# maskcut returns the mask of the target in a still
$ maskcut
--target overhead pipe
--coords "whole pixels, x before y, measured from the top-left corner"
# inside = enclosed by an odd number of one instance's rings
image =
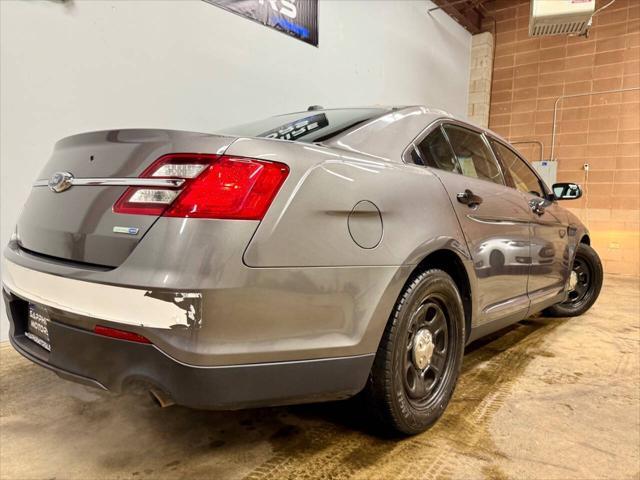
[[[538,140],[531,140],[529,141],[525,141],[511,142],[511,145],[526,144],[534,144],[538,145],[540,152],[540,157],[539,161],[543,161],[543,159],[544,145],[542,141]]]
[[[630,91],[640,90],[640,87],[632,87],[628,88],[618,89],[604,91],[585,93],[566,95],[559,96],[556,100],[554,104],[551,145],[551,149],[550,160],[557,160],[554,158],[555,150],[555,144],[557,124],[557,114],[559,103],[563,99],[576,97],[597,95],[623,92]]]

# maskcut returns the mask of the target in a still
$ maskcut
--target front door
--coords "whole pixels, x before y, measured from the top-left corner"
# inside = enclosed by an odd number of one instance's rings
[[[532,305],[549,304],[556,303],[564,293],[564,287],[570,273],[571,254],[569,248],[567,213],[555,203],[547,199],[549,193],[539,178],[528,164],[506,145],[492,138],[491,143],[497,156],[504,167],[507,179],[530,206],[532,218],[531,233],[531,255],[532,259],[528,287],[528,292]]]
[[[506,323],[524,318],[528,310],[527,281],[531,261],[530,240],[531,212],[523,196],[515,189],[507,187],[500,167],[483,135],[478,132],[459,125],[447,124],[432,132],[416,146],[426,165],[436,167],[434,171],[445,187],[462,228],[474,263],[477,284],[476,289],[478,316],[474,323],[478,325],[500,319]],[[447,147],[433,148],[434,144],[442,145],[443,141],[438,139],[443,139]],[[436,150],[441,159],[435,161]]]

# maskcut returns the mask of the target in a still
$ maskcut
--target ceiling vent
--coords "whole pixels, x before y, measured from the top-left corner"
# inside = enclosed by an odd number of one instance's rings
[[[580,35],[585,34],[589,27],[595,10],[595,0],[531,0],[531,13],[529,27],[529,36],[542,36],[568,34],[575,35]]]

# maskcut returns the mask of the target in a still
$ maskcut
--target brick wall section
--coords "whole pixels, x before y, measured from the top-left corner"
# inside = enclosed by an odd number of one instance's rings
[[[494,40],[492,34],[488,32],[484,32],[473,36],[470,61],[470,74],[468,108],[468,116],[471,121],[482,126],[487,127],[489,123],[489,118],[490,100],[493,59]]]
[[[596,16],[588,38],[562,36],[528,37],[530,6],[528,0],[496,0],[485,4],[496,20],[495,53],[489,127],[512,141],[541,140],[544,144],[544,158],[549,159],[554,105],[558,96],[636,87],[640,87],[640,0],[619,0]],[[561,100],[559,104],[555,156],[558,161],[558,181],[577,181],[587,191],[582,199],[563,204],[581,217],[591,231],[593,243],[603,259],[607,273],[640,274],[640,90],[576,97]],[[540,158],[536,147],[520,149],[531,161]],[[590,163],[588,178],[582,168],[584,163]],[[493,22],[486,22],[487,29],[493,30]],[[597,9],[606,2],[597,1]]]

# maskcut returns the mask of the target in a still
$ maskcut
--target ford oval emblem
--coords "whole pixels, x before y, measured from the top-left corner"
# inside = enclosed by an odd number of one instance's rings
[[[64,191],[68,189],[72,186],[74,177],[71,173],[67,172],[57,172],[52,175],[48,181],[48,187],[54,192],[59,193]]]

